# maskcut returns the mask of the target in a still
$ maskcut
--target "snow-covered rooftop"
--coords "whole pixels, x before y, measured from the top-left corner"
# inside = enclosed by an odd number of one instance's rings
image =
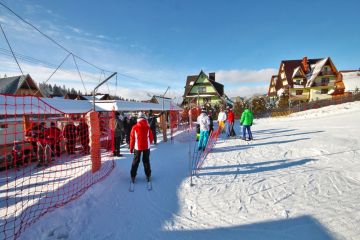
[[[360,69],[359,71],[343,72],[341,72],[343,78],[342,80],[345,87],[345,92],[353,92],[357,89],[360,89]]]
[[[38,98],[29,96],[19,97],[0,95],[0,114],[8,114],[12,115],[21,114],[32,114],[36,113],[39,114],[78,113],[85,113],[93,109],[93,101],[84,101],[65,99],[43,98]],[[162,104],[149,103],[114,100],[99,100],[95,102],[95,107],[96,111],[128,111],[151,110],[149,109],[162,111],[163,110],[182,110],[170,101],[167,101]]]

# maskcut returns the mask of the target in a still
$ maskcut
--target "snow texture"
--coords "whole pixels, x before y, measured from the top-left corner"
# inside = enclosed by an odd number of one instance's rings
[[[129,192],[129,173],[132,155],[122,148],[124,156],[116,160],[116,166],[111,175],[91,188],[79,199],[44,216],[24,232],[20,239],[144,239],[172,239],[176,240],[189,239],[265,239],[269,240],[288,239],[360,239],[360,127],[360,102],[354,102],[298,113],[286,118],[276,118],[256,120],[252,128],[255,141],[248,142],[238,139],[226,139],[222,136],[208,155],[202,168],[190,183],[189,170],[189,153],[196,142],[185,140],[194,138],[185,132],[176,135],[174,143],[161,142],[151,148],[151,155],[153,191],[147,191],[143,167],[139,167],[135,192]],[[236,132],[239,133],[239,122],[235,122]]]

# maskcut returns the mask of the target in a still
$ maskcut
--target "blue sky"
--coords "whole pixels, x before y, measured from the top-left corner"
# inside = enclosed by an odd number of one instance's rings
[[[179,99],[183,92],[186,76],[198,74],[202,68],[205,72],[217,72],[216,80],[225,85],[225,93],[230,96],[245,96],[255,93],[265,93],[271,77],[277,70],[282,59],[299,59],[306,55],[310,58],[331,57],[338,69],[358,69],[360,65],[360,26],[360,1],[337,1],[327,0],[309,1],[281,0],[265,1],[220,1],[190,0],[174,1],[156,0],[152,1],[140,0],[125,1],[117,0],[90,1],[80,0],[47,1],[43,0],[20,0],[16,1],[0,0],[9,7],[81,57],[105,69],[119,72],[117,83],[114,79],[100,90],[131,98],[144,99],[149,95],[162,93],[170,86],[169,96]],[[57,65],[67,56],[65,52],[20,22],[5,9],[0,6],[0,20],[16,52]],[[59,72],[49,81],[55,83],[60,82],[66,86],[78,88],[84,91],[84,87],[75,69],[73,60],[69,58]],[[90,91],[96,82],[103,77],[99,71],[80,61],[78,65],[82,73],[86,90]],[[20,64],[38,81],[45,81],[53,70],[47,66],[24,61]],[[2,61],[1,72],[8,75],[17,71],[16,66],[0,55]],[[8,49],[2,35],[0,39],[1,48]]]

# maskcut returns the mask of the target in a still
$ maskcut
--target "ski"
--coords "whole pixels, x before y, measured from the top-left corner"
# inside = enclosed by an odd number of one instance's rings
[[[130,181],[129,192],[134,192],[135,184],[133,181]]]

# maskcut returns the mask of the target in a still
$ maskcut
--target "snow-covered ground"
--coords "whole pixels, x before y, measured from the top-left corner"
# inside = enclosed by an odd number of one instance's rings
[[[139,168],[135,192],[128,192],[131,156],[127,150],[121,149],[125,156],[116,160],[116,168],[105,180],[93,186],[79,199],[44,216],[21,235],[21,239],[156,239],[276,239],[360,239],[360,101],[298,113],[286,118],[256,120],[252,128],[255,141],[247,142],[237,139],[219,140],[207,157],[201,170],[191,179],[194,185],[190,186],[189,169],[189,150],[193,148],[194,142],[188,143],[186,133],[179,134],[173,143],[161,143],[152,147],[151,158],[153,174],[153,191],[147,191],[143,168]],[[239,125],[237,121],[236,129],[239,134]]]

